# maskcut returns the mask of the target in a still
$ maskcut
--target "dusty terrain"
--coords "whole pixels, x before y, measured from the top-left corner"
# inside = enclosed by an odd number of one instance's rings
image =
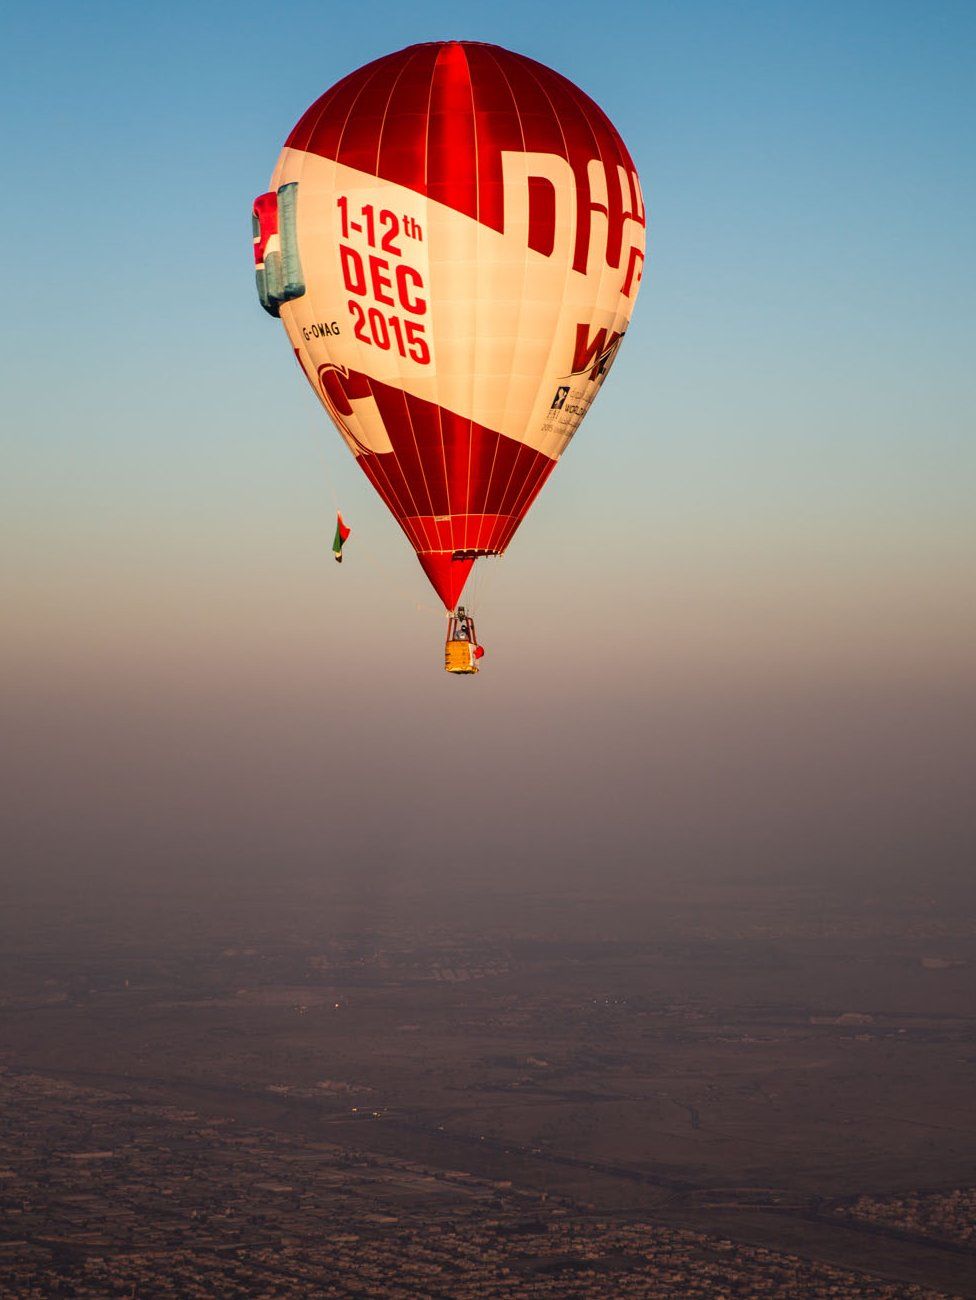
[[[975,1295],[976,915],[963,898],[731,883],[643,898],[343,898],[323,889],[249,889],[230,899],[208,894],[14,899],[3,909],[0,1274],[6,1295],[630,1295]]]

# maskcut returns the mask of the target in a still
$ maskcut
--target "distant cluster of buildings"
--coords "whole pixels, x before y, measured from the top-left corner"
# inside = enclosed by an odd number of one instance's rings
[[[150,1251],[89,1258],[72,1278],[74,1296],[228,1297],[237,1300],[279,1297],[373,1297],[377,1300],[416,1300],[419,1296],[450,1300],[489,1300],[493,1297],[607,1300],[607,1296],[664,1300],[770,1296],[790,1300],[916,1300],[937,1296],[925,1288],[875,1281],[833,1267],[811,1265],[798,1258],[687,1233],[634,1225],[623,1230],[565,1224],[565,1232],[541,1231],[504,1238],[504,1222],[490,1221],[466,1231],[436,1230],[429,1235],[362,1236],[357,1233],[327,1230],[322,1241],[257,1248],[244,1252],[178,1249],[164,1254]],[[27,1282],[28,1289],[7,1294],[44,1300],[52,1293]]]
[[[650,1300],[769,1296],[782,1300],[857,1297],[861,1300],[937,1300],[937,1292],[892,1283],[707,1234],[586,1214],[578,1205],[463,1173],[301,1140],[224,1120],[208,1120],[183,1107],[143,1103],[122,1094],[9,1071],[0,1073],[0,1286],[5,1300],[45,1300],[49,1296],[220,1298],[339,1296],[472,1300],[506,1296],[568,1298],[645,1297]]]
[[[976,1187],[967,1187],[948,1191],[908,1193],[894,1198],[877,1198],[863,1194],[850,1204],[836,1208],[836,1213],[849,1217],[919,1235],[966,1244],[976,1244]]]

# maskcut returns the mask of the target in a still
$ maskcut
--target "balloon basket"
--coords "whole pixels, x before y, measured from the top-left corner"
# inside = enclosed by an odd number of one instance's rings
[[[448,673],[464,675],[472,675],[478,673],[479,669],[473,657],[473,648],[470,642],[448,640],[445,645],[445,668]]]
[[[477,642],[477,636],[473,618],[466,612],[464,606],[459,606],[457,610],[448,616],[448,627],[445,645],[445,668],[448,673],[463,675],[477,674],[479,670],[478,663],[484,652]]]

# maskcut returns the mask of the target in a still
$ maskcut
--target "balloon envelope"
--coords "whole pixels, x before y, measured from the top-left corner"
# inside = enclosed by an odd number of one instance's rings
[[[563,76],[527,58],[485,43],[447,42],[416,45],[377,60],[340,81],[306,112],[287,139],[267,193],[255,202],[254,229],[259,291],[268,310],[281,317],[303,370],[359,464],[398,521],[445,606],[454,608],[475,557],[502,553],[600,389],[629,321],[644,265],[645,215],[637,173],[626,147],[603,111]]]

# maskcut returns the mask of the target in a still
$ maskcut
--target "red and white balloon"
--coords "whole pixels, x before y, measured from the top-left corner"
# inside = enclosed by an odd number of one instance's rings
[[[626,147],[603,111],[563,76],[528,58],[485,43],[447,42],[416,45],[377,60],[341,80],[309,108],[286,140],[268,191],[254,205],[255,253],[262,302],[280,316],[303,370],[360,465],[399,522],[445,606],[454,608],[476,557],[502,553],[600,389],[631,317],[644,266],[645,214],[637,173]]]

